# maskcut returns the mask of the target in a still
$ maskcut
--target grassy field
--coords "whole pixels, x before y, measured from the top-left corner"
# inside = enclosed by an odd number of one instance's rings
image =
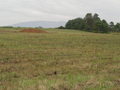
[[[19,32],[20,28],[0,28],[0,90],[120,90],[120,33],[101,34],[84,32],[71,30],[62,30],[48,29],[46,30],[50,33],[39,34],[41,33],[25,33]]]

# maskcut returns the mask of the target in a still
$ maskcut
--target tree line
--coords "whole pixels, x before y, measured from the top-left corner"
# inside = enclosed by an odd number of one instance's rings
[[[92,13],[87,13],[84,18],[77,18],[70,20],[66,23],[65,27],[61,26],[58,28],[63,29],[71,29],[80,30],[92,32],[101,33],[116,32],[120,32],[120,23],[114,24],[116,23],[112,22],[108,23],[105,19],[102,20],[99,16],[99,15],[95,13],[93,16]]]

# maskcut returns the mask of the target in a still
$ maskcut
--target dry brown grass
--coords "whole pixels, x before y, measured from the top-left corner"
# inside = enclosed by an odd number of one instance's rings
[[[78,31],[60,30],[53,30],[49,29],[51,30],[46,30],[53,33],[49,34],[29,33],[11,33],[15,30],[8,32],[3,33],[1,34],[0,32],[0,90],[75,90],[110,90],[119,90],[120,82],[120,47],[120,34],[113,34],[115,33],[107,34],[99,34],[83,32]]]

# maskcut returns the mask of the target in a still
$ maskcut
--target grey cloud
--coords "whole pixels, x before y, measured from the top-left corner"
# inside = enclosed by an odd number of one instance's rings
[[[32,21],[36,20],[38,21],[42,20],[53,21],[64,21],[77,17],[83,17],[86,13],[90,12],[95,13],[95,12],[99,14],[102,18],[106,18],[109,21],[114,21],[119,22],[120,17],[119,19],[120,14],[119,9],[120,9],[119,4],[120,6],[120,1],[118,0],[0,0],[0,13],[1,11],[0,18],[0,25],[6,25],[14,23],[22,22],[27,21]]]

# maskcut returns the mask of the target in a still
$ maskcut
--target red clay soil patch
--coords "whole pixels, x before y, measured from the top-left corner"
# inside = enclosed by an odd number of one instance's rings
[[[33,33],[49,33],[47,32],[42,30],[36,29],[24,29],[19,32]]]

